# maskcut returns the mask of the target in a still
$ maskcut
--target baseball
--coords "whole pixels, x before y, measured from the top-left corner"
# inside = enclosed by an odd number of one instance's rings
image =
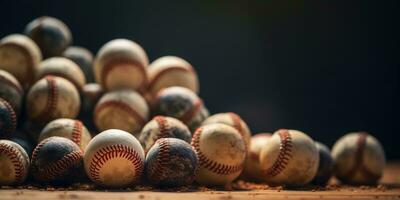
[[[142,128],[148,120],[149,116],[149,110],[147,105],[145,101],[142,96],[138,93],[132,90],[119,90],[115,91],[109,92],[103,95],[96,105],[94,112],[94,121],[95,125],[99,131],[103,131],[109,129],[120,129],[131,133],[138,137]]]
[[[319,157],[320,157],[317,174],[316,174],[311,183],[315,184],[316,185],[326,185],[332,176],[333,175],[333,171],[334,163],[329,148],[325,145],[321,143],[317,142],[316,141],[316,146],[319,152]]]
[[[182,140],[174,138],[161,138],[155,142],[154,146],[152,146],[146,156],[146,175],[149,182],[156,186],[177,187],[181,186],[190,185],[194,180],[195,175],[198,165],[198,159],[196,153],[190,145],[186,142]]]
[[[94,129],[93,118],[93,113],[95,106],[101,97],[104,93],[104,92],[100,85],[96,83],[89,83],[84,86],[81,93],[81,102],[82,100],[81,107],[79,117],[79,118],[83,120],[86,125],[91,129]]]
[[[81,91],[86,82],[85,76],[79,66],[72,61],[66,58],[60,57],[53,57],[45,60],[41,62],[37,73],[36,78],[38,80],[48,75],[52,75],[61,77],[66,79],[72,83],[73,83],[76,88],[80,91]]]
[[[334,145],[332,151],[332,156],[335,162],[334,173],[338,179],[345,183],[354,184],[375,184],[380,178],[382,176],[385,165],[385,154],[382,146],[376,138],[364,132],[352,132],[340,138]]]
[[[19,111],[20,113],[23,96],[23,90],[20,84],[16,78],[12,75],[6,71],[2,70],[0,70],[0,98],[2,98],[8,102],[13,108],[14,110],[18,115]]]
[[[28,155],[24,149],[18,144],[14,142],[7,140],[0,140],[0,185],[15,185],[22,184],[26,179],[28,175],[30,163]]]
[[[41,123],[45,124],[50,121],[59,118],[74,118],[78,115],[80,107],[80,98],[79,93],[75,86],[67,80],[63,78],[55,76],[47,76],[38,81],[32,86],[27,95],[26,106],[28,116],[30,120]]]
[[[96,56],[94,63],[94,70],[96,82],[100,84],[105,90],[112,90],[124,88],[129,88],[138,91],[143,92],[147,85],[147,74],[146,69],[148,65],[148,58],[143,48],[134,42],[126,39],[115,39],[105,44],[105,45],[101,48]]]
[[[263,180],[261,174],[262,176],[262,168],[260,165],[260,159],[259,161],[260,153],[261,149],[265,146],[270,138],[271,138],[272,134],[268,133],[259,133],[251,137],[248,152],[245,163],[243,171],[240,177],[248,181],[257,182],[262,182]]]
[[[16,128],[17,122],[17,117],[15,112],[11,106],[8,102],[1,98],[0,99],[0,138],[9,138],[14,132]]]
[[[297,186],[309,183],[314,177],[318,170],[319,154],[314,142],[311,138],[304,133],[296,130],[291,130],[281,129],[274,133],[265,146],[261,148],[260,157],[260,164],[262,167],[263,173],[259,175],[263,177],[265,182],[272,185],[282,185]]]
[[[51,17],[46,16],[42,16],[32,21],[25,27],[24,34],[28,36],[34,40],[39,47],[44,57],[47,58],[56,56],[60,56],[65,49],[72,43],[72,35],[67,25],[58,19]]]
[[[32,154],[31,162],[31,166],[32,174],[35,180],[42,183],[50,183],[60,185],[66,184],[75,181],[75,179],[81,175],[82,171],[82,167],[83,155],[82,151],[77,144],[66,138],[55,136],[46,139],[40,142],[35,148]]]
[[[64,118],[60,118],[52,121],[47,124],[41,132],[39,136],[38,141],[39,142],[43,141],[43,140],[53,136],[57,136],[67,138],[71,140],[77,144],[83,151],[91,139],[91,136],[89,132],[85,126],[83,125],[81,121],[73,119]]]
[[[198,156],[199,162],[199,168],[195,178],[198,183],[206,185],[225,185],[230,183],[239,176],[242,171],[244,162],[246,157],[246,147],[243,138],[237,130],[225,124],[212,124],[199,127],[194,133],[191,144],[194,148]]]
[[[178,120],[172,117],[156,116],[144,126],[141,132],[139,139],[146,153],[153,145],[155,141],[161,138],[177,138],[185,141],[190,144],[192,135],[190,131],[185,124]]]
[[[20,83],[24,88],[27,88],[33,84],[35,80],[35,75],[42,57],[39,47],[29,38],[23,35],[19,34],[13,34],[3,38],[0,42],[0,68],[12,74]]]
[[[191,64],[181,58],[174,56],[164,56],[152,62],[149,66],[147,71],[149,79],[148,91],[153,98],[156,95],[158,91],[164,88],[174,86],[179,86],[187,88],[196,93],[200,92],[199,91],[199,83],[198,79],[197,74]]]
[[[73,61],[80,67],[84,74],[87,82],[94,82],[93,71],[93,56],[91,52],[87,49],[83,47],[75,46],[71,46],[66,49],[63,53],[63,57],[67,58]]]
[[[129,133],[121,130],[113,129],[109,129],[98,134],[91,140],[85,150],[84,159],[84,164],[85,170],[89,178],[95,183],[103,186],[116,188],[129,186],[138,182],[142,175],[144,168],[144,161],[145,157],[144,152],[138,140]]]
[[[176,86],[172,87],[166,88],[158,92],[157,96],[155,100],[154,109],[154,113],[158,115],[168,116],[173,117],[178,119],[188,126],[191,131],[195,130],[209,115],[208,111],[204,105],[202,100],[192,91],[186,88]]]
[[[221,113],[215,114],[209,117],[204,121],[203,121],[202,125],[217,123],[220,123],[228,125],[233,127],[237,129],[242,136],[248,148],[249,144],[250,146],[251,133],[247,125],[242,119],[240,116],[232,112],[227,112],[229,113]]]

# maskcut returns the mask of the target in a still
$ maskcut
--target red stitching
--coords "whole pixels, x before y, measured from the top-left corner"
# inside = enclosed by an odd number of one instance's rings
[[[56,108],[57,106],[58,96],[58,92],[56,84],[56,80],[54,76],[49,75],[45,77],[46,82],[47,80],[48,90],[48,95],[46,105],[43,111],[39,114],[38,119],[50,119],[52,114]]]
[[[136,119],[137,122],[138,120],[139,125],[142,126],[144,125],[145,121],[132,107],[123,102],[114,100],[110,100],[112,101],[107,101],[97,105],[95,109],[94,116],[95,122],[97,118],[99,113],[102,110],[107,107],[114,107],[119,108],[127,112]]]
[[[149,88],[151,89],[154,85],[160,78],[161,77],[168,72],[173,71],[182,71],[192,73],[194,75],[196,74],[195,69],[194,71],[193,67],[188,68],[176,66],[172,66],[172,67],[167,68],[163,70],[157,72],[154,76],[149,82],[148,87]]]
[[[290,134],[288,130],[282,129],[283,130],[279,130],[278,134],[279,134],[281,142],[280,143],[280,150],[278,156],[278,157],[274,163],[270,168],[265,171],[265,175],[270,178],[275,176],[282,172],[286,167],[292,157],[292,147],[293,149],[292,139]]]
[[[243,162],[239,165],[229,165],[221,164],[212,160],[208,158],[201,152],[199,144],[200,135],[201,135],[203,129],[202,128],[198,128],[195,132],[193,136],[193,138],[191,144],[194,148],[197,154],[199,161],[200,166],[201,166],[215,173],[219,174],[226,175],[234,173],[241,171],[243,167]]]
[[[170,133],[170,127],[168,122],[166,118],[162,116],[158,116],[154,117],[154,120],[158,123],[159,129],[160,129],[156,139],[163,138],[165,138],[169,136],[168,134]]]
[[[72,133],[72,141],[76,143],[80,148],[81,146],[80,147],[81,144],[81,139],[83,126],[82,122],[78,120],[74,120],[74,125]]]
[[[16,129],[17,117],[15,112],[11,105],[6,101],[4,99],[0,98],[0,103],[2,103],[6,109],[9,117],[10,122],[11,122],[10,126],[6,126],[8,127],[4,130],[4,135],[7,137],[11,135],[15,130]]]
[[[179,118],[184,124],[188,124],[193,117],[194,116],[198,113],[200,109],[203,104],[202,100],[199,97],[194,103],[194,104],[191,109],[187,111],[184,115]]]
[[[146,86],[148,81],[147,78],[147,73],[144,65],[143,65],[139,62],[135,60],[127,59],[114,59],[106,64],[101,72],[100,81],[101,85],[103,85],[106,91],[107,90],[109,89],[107,85],[106,84],[106,79],[110,71],[112,71],[114,68],[124,64],[128,64],[128,66],[132,67],[136,67],[140,70],[143,75],[144,78],[142,83],[141,84],[138,89],[139,92],[144,92]]]
[[[20,95],[23,95],[23,91],[21,87],[5,77],[0,75],[0,80],[2,83],[3,84],[7,85],[11,87],[17,91]]]
[[[95,153],[90,163],[89,170],[90,177],[96,182],[100,182],[100,170],[105,163],[113,158],[124,158],[131,162],[132,162],[135,172],[136,172],[134,177],[133,178],[135,181],[140,178],[141,175],[144,169],[144,166],[141,158],[136,150],[127,146],[120,144],[114,144],[116,145],[111,145],[101,148],[95,152]]]
[[[73,79],[73,78],[68,76],[64,73],[58,72],[51,72],[44,74],[40,77],[38,78],[41,78],[47,76],[55,76],[63,78],[69,81],[70,82],[80,91],[82,90],[82,86],[78,83],[78,81]]]
[[[14,172],[15,182],[18,183],[22,182],[25,175],[25,166],[23,165],[24,161],[23,155],[22,157],[20,154],[20,152],[15,149],[12,145],[4,143],[0,143],[0,154],[4,153],[11,161],[11,164],[12,162],[14,168]]]
[[[166,174],[164,174],[166,166],[169,162],[169,151],[170,145],[167,139],[165,139],[161,141],[159,140],[157,140],[156,144],[158,144],[159,148],[159,152],[158,154],[154,166],[153,164],[151,169],[150,167],[149,177],[151,181],[157,182],[162,179],[165,178]]]

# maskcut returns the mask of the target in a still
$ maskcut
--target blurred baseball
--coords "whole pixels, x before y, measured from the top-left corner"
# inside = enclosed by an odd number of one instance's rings
[[[237,130],[225,124],[212,124],[199,127],[195,132],[191,143],[197,153],[199,161],[199,169],[195,179],[198,183],[206,185],[225,185],[230,183],[239,176],[242,171],[246,155],[246,147],[243,138]]]
[[[313,184],[320,185],[326,185],[332,176],[333,175],[333,171],[334,163],[329,148],[325,145],[319,142],[315,142],[317,148],[319,152],[319,158],[320,156],[317,174],[315,176],[312,181]]]
[[[28,116],[30,120],[41,123],[45,124],[52,120],[59,118],[75,118],[78,114],[80,107],[80,99],[78,91],[72,83],[65,79],[60,77],[54,76],[47,76],[35,83],[31,88],[27,95],[26,106]]]
[[[94,63],[94,70],[96,82],[100,84],[105,90],[112,90],[126,88],[133,89],[142,93],[147,86],[147,74],[146,69],[148,65],[148,58],[143,48],[134,42],[126,39],[115,39],[103,45],[96,56]]]
[[[138,140],[129,133],[121,130],[111,129],[102,132],[95,136],[89,143],[85,151],[84,158],[84,162],[85,170],[90,179],[97,184],[108,187],[113,187],[117,188],[129,186],[138,182],[142,175],[144,168],[144,161],[145,157],[144,152]]]
[[[24,88],[27,88],[34,83],[35,79],[36,72],[42,57],[39,47],[29,38],[23,35],[19,34],[13,34],[3,38],[0,42],[0,68],[14,75],[17,80],[21,83]]]
[[[0,70],[0,98],[4,99],[5,100],[12,106],[14,110],[17,114],[20,112],[21,108],[22,101],[23,95],[23,90],[20,84],[16,78],[12,75],[6,71],[2,70]]]
[[[94,82],[93,69],[93,56],[91,52],[87,49],[83,47],[75,46],[71,46],[66,49],[63,53],[63,57],[65,57],[73,61],[80,67],[84,74],[87,82]]]
[[[375,184],[382,176],[385,165],[385,154],[382,146],[376,138],[364,132],[353,132],[347,134],[339,139],[334,145],[332,151],[332,156],[335,162],[334,173],[338,179],[345,183],[354,184]]]
[[[319,154],[314,142],[309,136],[302,132],[295,130],[291,130],[281,129],[274,133],[265,146],[261,148],[260,157],[260,164],[263,169],[263,173],[261,175],[268,184],[275,185],[279,185],[300,186],[309,183],[314,177],[318,170]]]
[[[96,126],[99,131],[103,131],[109,129],[120,129],[131,133],[138,137],[142,128],[148,120],[149,116],[149,110],[147,105],[145,101],[142,96],[138,93],[132,90],[119,90],[106,93],[98,102],[95,108],[94,113],[94,122]]]
[[[0,99],[0,138],[9,138],[14,132],[16,128],[17,124],[17,117],[15,112],[11,106],[8,102],[1,98]]]
[[[22,184],[26,180],[29,171],[30,163],[28,155],[24,149],[18,144],[12,141],[6,140],[0,140],[0,185],[15,185]]]

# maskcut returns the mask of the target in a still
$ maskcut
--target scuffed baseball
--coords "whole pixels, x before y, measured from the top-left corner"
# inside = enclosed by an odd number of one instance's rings
[[[138,93],[132,90],[120,90],[116,91],[109,92],[102,96],[96,105],[94,112],[94,122],[96,127],[99,131],[103,131],[109,129],[120,129],[129,132],[134,135],[138,137],[142,128],[148,120],[149,116],[149,110],[147,105],[143,97]]]
[[[302,132],[295,130],[291,130],[281,129],[274,133],[265,146],[261,150],[260,157],[260,161],[263,172],[260,176],[262,176],[265,182],[271,185],[277,185],[300,186],[309,183],[317,173],[319,160],[319,153],[313,140],[309,136]]]
[[[183,59],[175,56],[165,56],[157,59],[150,64],[147,71],[149,78],[149,82],[148,91],[153,98],[161,89],[173,86],[179,86],[187,88],[196,93],[200,92],[199,91],[199,83],[198,78],[196,72],[190,63]]]
[[[315,142],[317,148],[319,152],[319,156],[320,158],[317,172],[311,183],[317,185],[326,185],[332,176],[333,174],[334,163],[329,148],[325,145],[319,142]]]
[[[62,55],[67,58],[73,61],[80,67],[84,74],[87,82],[92,83],[90,82],[94,82],[93,67],[93,54],[87,49],[83,47],[77,46],[70,46],[64,51]]]
[[[30,37],[39,47],[44,57],[47,58],[56,56],[60,56],[65,49],[72,43],[72,36],[71,32],[65,23],[58,19],[52,17],[46,16],[41,17],[37,18],[32,21],[25,26],[24,34]]]
[[[156,116],[144,126],[140,134],[139,140],[143,146],[145,153],[152,147],[156,140],[163,138],[177,138],[185,141],[190,144],[191,140],[191,133],[187,126],[180,121],[176,119],[171,117],[160,116]]]
[[[28,116],[30,120],[37,122],[41,124],[45,124],[52,120],[60,118],[76,118],[79,112],[80,106],[80,98],[79,93],[75,86],[70,82],[63,78],[55,76],[47,76],[38,81],[32,86],[27,95],[26,106]]]
[[[85,150],[84,161],[85,170],[89,178],[98,185],[115,188],[118,188],[130,186],[138,182],[142,175],[144,168],[144,161],[145,157],[144,152],[138,140],[129,133],[121,130],[111,129],[102,132],[95,136],[89,143]]]
[[[60,185],[65,185],[76,181],[78,177],[81,177],[83,172],[82,167],[83,155],[82,151],[77,144],[72,141],[68,139],[63,137],[54,136],[46,139],[40,142],[33,151],[31,160],[32,174],[35,180],[41,183],[46,183]]]
[[[156,115],[160,115],[173,117],[178,119],[188,126],[190,130],[194,131],[209,115],[209,113],[207,109],[204,105],[202,100],[192,91],[183,87],[176,86],[172,87],[166,88],[158,92],[156,99],[155,97],[154,112]]]
[[[146,172],[147,180],[152,184],[157,186],[166,187],[176,187],[190,185],[194,180],[195,174],[198,167],[198,159],[196,153],[193,149],[191,145],[184,141],[176,138],[162,138],[157,140],[153,146],[151,147],[146,156]]]
[[[262,182],[263,180],[262,176],[261,176],[263,172],[262,168],[260,165],[260,153],[262,148],[266,145],[267,145],[268,140],[271,138],[272,134],[268,133],[260,133],[251,137],[250,144],[243,171],[240,177],[248,181],[255,182]]]
[[[215,114],[207,118],[207,119],[203,121],[202,125],[204,125],[216,123],[220,123],[228,125],[233,127],[239,131],[239,132],[242,136],[247,146],[251,145],[250,144],[251,134],[250,130],[247,125],[241,117],[235,113],[231,112],[226,112],[228,113],[221,113]]]
[[[246,155],[246,145],[241,135],[236,129],[224,124],[212,124],[199,127],[194,133],[191,144],[194,148],[199,158],[199,168],[195,178],[198,183],[206,185],[225,185],[230,183],[238,177],[242,171]]]
[[[17,114],[20,112],[21,108],[22,100],[24,94],[22,87],[16,78],[11,74],[6,71],[2,70],[0,70],[0,98],[4,99],[5,100],[12,106],[14,110]]]
[[[29,171],[30,163],[28,155],[24,149],[18,144],[12,141],[6,140],[0,140],[0,185],[18,185],[23,183],[26,179]]]
[[[53,57],[45,60],[41,62],[36,76],[36,80],[42,79],[44,77],[48,75],[52,75],[62,77],[73,83],[76,88],[80,91],[81,91],[86,82],[85,76],[79,66],[71,60],[61,57]]]
[[[345,183],[354,184],[373,184],[377,183],[383,174],[383,172],[385,165],[385,154],[382,146],[376,138],[365,132],[353,132],[347,134],[336,141],[331,152],[335,163],[334,172],[338,179]]]
[[[114,39],[103,45],[97,54],[94,63],[94,71],[96,82],[100,84],[105,90],[113,90],[127,88],[142,92],[147,86],[147,75],[146,70],[149,61],[145,51],[139,44],[127,39]]]
[[[7,139],[11,137],[15,130],[17,125],[17,116],[11,105],[6,101],[4,99],[0,98],[0,138],[5,138]]]
[[[29,37],[19,34],[14,34],[4,37],[0,42],[0,68],[12,74],[19,82],[25,88],[27,88],[33,84],[35,80],[35,76],[40,62],[42,60],[42,56],[39,47]]]
[[[41,132],[39,136],[38,141],[39,142],[43,141],[43,140],[53,136],[57,136],[67,138],[71,140],[77,144],[83,151],[91,139],[91,135],[87,129],[80,120],[71,119],[65,118],[61,118],[52,121],[47,124]]]

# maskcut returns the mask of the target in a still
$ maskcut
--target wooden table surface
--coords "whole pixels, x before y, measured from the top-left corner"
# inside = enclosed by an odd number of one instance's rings
[[[156,200],[191,200],[216,199],[220,200],[249,199],[334,199],[400,199],[400,162],[392,163],[387,165],[384,175],[379,186],[372,186],[368,187],[362,186],[340,186],[327,189],[322,188],[302,190],[278,189],[269,189],[245,191],[221,191],[217,190],[209,191],[180,192],[150,191],[106,191],[43,191],[24,189],[0,189],[0,200],[12,199],[31,200],[58,199],[71,199],[76,200],[85,199],[113,199],[124,200],[141,199],[145,200],[149,199]]]

